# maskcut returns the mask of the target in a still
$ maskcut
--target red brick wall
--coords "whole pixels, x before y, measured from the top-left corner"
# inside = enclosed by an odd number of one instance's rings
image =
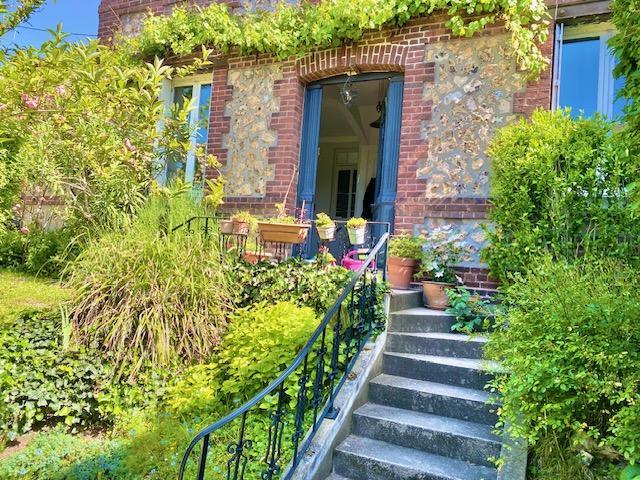
[[[245,209],[258,213],[274,213],[274,204],[282,201],[288,186],[293,181],[288,200],[289,210],[295,203],[304,94],[304,86],[309,82],[347,72],[395,71],[404,73],[404,94],[396,209],[396,229],[409,230],[424,223],[425,218],[472,219],[486,219],[489,203],[487,198],[425,198],[426,182],[417,176],[417,166],[420,159],[425,157],[428,145],[421,135],[422,123],[431,118],[432,104],[423,100],[424,83],[435,81],[435,64],[425,62],[425,44],[450,40],[449,32],[444,25],[444,15],[413,20],[400,29],[370,32],[355,44],[310,54],[301,59],[282,62],[283,78],[276,82],[275,94],[280,100],[280,111],[272,116],[271,127],[277,134],[277,145],[270,149],[269,161],[275,168],[275,178],[267,182],[265,198],[226,198],[224,208],[230,211]],[[225,163],[227,154],[222,145],[223,135],[229,132],[229,118],[224,116],[225,106],[232,96],[232,87],[227,85],[228,69],[243,68],[274,62],[272,58],[263,55],[255,57],[228,57],[226,66],[214,69],[209,146],[209,150]],[[177,0],[103,0],[100,6],[100,35],[105,38],[118,28],[120,15],[149,10],[155,13],[168,13]],[[537,107],[549,108],[551,103],[551,68],[536,81],[529,84],[524,92],[517,93],[514,98],[514,113],[528,114]],[[484,270],[467,268],[459,270],[467,284],[473,287],[490,288],[496,285]],[[551,60],[553,43],[553,25],[551,25],[549,39],[543,47],[543,53]],[[504,33],[502,26],[488,28],[487,35]],[[211,2],[207,0],[193,1],[202,4]]]

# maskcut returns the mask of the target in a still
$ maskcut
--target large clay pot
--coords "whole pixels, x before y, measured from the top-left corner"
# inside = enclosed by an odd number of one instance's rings
[[[306,240],[311,224],[292,224],[280,223],[258,222],[258,228],[260,236],[264,242],[268,242],[292,244],[300,244]]]
[[[449,301],[446,291],[455,287],[455,284],[443,283],[428,281],[424,281],[422,282],[425,305],[426,307],[438,310],[444,310],[448,307]]]
[[[414,259],[399,257],[394,257],[392,256],[388,258],[388,279],[393,289],[409,289],[411,281],[418,265],[418,261]]]

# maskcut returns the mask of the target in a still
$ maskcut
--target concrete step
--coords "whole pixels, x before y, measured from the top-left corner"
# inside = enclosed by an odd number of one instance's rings
[[[421,291],[417,290],[401,290],[393,289],[391,292],[390,307],[390,311],[393,312],[417,307],[421,307],[424,305]]]
[[[337,447],[334,456],[334,471],[340,475],[345,475],[354,480],[496,480],[497,473],[495,469],[433,454],[418,450],[400,446],[377,440],[350,435],[344,442]]]
[[[492,377],[484,370],[485,362],[477,359],[445,357],[441,356],[391,352],[384,352],[383,363],[383,373],[446,384],[482,390]]]
[[[419,412],[435,414],[472,422],[493,426],[497,421],[497,405],[488,403],[491,394],[484,391],[420,380],[399,376],[381,374],[369,382],[369,400],[375,403]]]
[[[388,332],[415,332],[419,333],[432,332],[451,333],[451,327],[455,322],[454,317],[442,311],[429,309],[422,307],[415,307],[397,311],[390,314]]]
[[[483,356],[483,348],[487,341],[487,338],[477,335],[467,335],[456,333],[447,333],[433,332],[421,333],[399,332],[388,332],[386,344],[386,351],[397,352],[469,358],[481,359]]]
[[[327,478],[326,476],[326,480],[351,480],[346,477],[341,476],[334,473],[331,473]]]
[[[493,467],[489,457],[499,457],[501,446],[500,440],[492,434],[490,426],[446,417],[370,403],[367,403],[354,412],[352,433],[357,436],[375,439],[406,447],[489,467]]]

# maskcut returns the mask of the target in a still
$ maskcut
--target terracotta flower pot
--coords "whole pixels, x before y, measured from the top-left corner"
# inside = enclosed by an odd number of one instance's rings
[[[264,242],[271,242],[293,244],[300,244],[306,240],[311,224],[290,224],[280,223],[258,222],[258,228],[260,236]]]
[[[317,231],[320,239],[324,241],[330,241],[334,240],[335,234],[335,229],[336,229],[335,225],[327,225],[325,226],[319,226],[321,227],[316,226]]]
[[[425,305],[426,307],[438,310],[444,310],[448,307],[449,301],[446,291],[455,287],[455,284],[443,283],[428,281],[424,281],[422,282]]]
[[[418,260],[407,258],[390,256],[387,263],[388,269],[388,279],[393,289],[408,289],[418,264]]]
[[[248,235],[249,233],[250,228],[250,224],[247,222],[238,221],[233,219],[232,224],[232,233],[238,235]]]
[[[365,239],[366,227],[363,227],[355,229],[353,228],[348,228],[348,234],[351,245],[361,245],[365,243]]]
[[[233,221],[231,220],[220,220],[220,230],[222,234],[232,234],[233,232]]]

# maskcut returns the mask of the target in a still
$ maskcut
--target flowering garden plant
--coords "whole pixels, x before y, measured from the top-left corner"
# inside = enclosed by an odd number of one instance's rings
[[[463,240],[463,234],[454,230],[452,225],[444,225],[431,230],[428,234],[424,236],[423,253],[420,267],[416,275],[416,279],[427,279],[431,281],[445,283],[456,283],[460,280],[455,274],[454,267],[464,256],[467,251],[467,248]]]

